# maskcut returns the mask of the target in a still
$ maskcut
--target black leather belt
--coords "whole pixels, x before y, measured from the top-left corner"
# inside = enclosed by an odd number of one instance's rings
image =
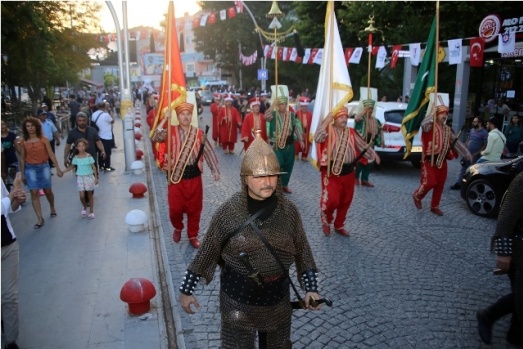
[[[182,179],[190,179],[195,178],[201,175],[201,171],[199,169],[196,165],[186,165],[182,177]]]
[[[347,163],[343,163],[342,166],[342,168],[338,176],[342,176],[350,174],[354,170],[354,166],[351,164]],[[331,162],[331,171],[332,171],[334,164],[334,162]]]

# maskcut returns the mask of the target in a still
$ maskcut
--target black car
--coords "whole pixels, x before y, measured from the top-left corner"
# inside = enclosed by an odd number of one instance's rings
[[[487,217],[492,217],[497,215],[499,210],[500,204],[504,194],[513,178],[518,174],[523,171],[523,155],[516,158],[475,164],[468,168],[463,177],[461,184],[461,196],[466,202],[470,210],[477,215]]]

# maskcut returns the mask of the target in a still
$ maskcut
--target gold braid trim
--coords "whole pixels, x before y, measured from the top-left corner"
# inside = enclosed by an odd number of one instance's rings
[[[341,173],[343,161],[347,155],[347,151],[350,145],[350,133],[348,128],[345,128],[342,132],[340,137],[338,137],[338,145],[336,149],[336,156],[333,167],[332,172],[334,175],[338,175]]]
[[[291,118],[289,113],[286,111],[283,115],[283,126],[278,138],[278,147],[282,150],[285,146],[287,135],[289,129],[290,121]],[[276,123],[278,125],[279,125],[278,120],[277,118]],[[276,115],[280,115],[278,111]]]
[[[197,133],[197,128],[192,126],[181,148],[181,150],[174,166],[174,169],[171,174],[170,183],[175,184],[179,183],[182,178],[184,170],[187,164],[194,147],[196,143]]]
[[[448,153],[450,146],[451,131],[450,128],[445,125],[441,127],[437,126],[436,130],[439,134],[438,139],[441,143],[442,141],[440,148],[441,148],[436,161],[437,168],[441,168],[444,161],[445,161],[447,153]]]

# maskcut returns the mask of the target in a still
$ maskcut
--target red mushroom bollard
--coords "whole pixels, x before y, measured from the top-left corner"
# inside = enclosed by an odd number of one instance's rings
[[[141,149],[137,149],[135,153],[136,154],[136,158],[137,160],[141,160],[143,155],[144,155],[143,151]]]
[[[120,299],[124,302],[128,303],[129,313],[133,315],[141,315],[148,312],[150,308],[150,300],[156,295],[156,291],[154,285],[148,280],[144,278],[132,278],[123,285],[120,294]]]
[[[142,136],[141,134],[137,133],[135,133],[135,139],[137,140],[141,140]]]
[[[135,127],[141,127],[141,122],[137,120],[136,120],[134,124]]]
[[[146,184],[139,182],[132,184],[129,189],[129,192],[132,193],[132,198],[143,198],[145,193],[147,190]]]

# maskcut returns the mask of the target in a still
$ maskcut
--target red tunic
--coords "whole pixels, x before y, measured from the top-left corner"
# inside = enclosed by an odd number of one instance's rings
[[[210,111],[212,115],[212,139],[216,142],[218,142],[219,132],[219,125],[218,121],[219,107],[218,103],[214,102],[210,104]]]
[[[241,128],[241,141],[244,142],[244,148],[246,151],[252,142],[253,142],[256,130],[261,130],[261,137],[267,142],[266,123],[263,113],[259,113],[255,115],[251,112],[245,116],[245,118]]]
[[[304,138],[303,136],[304,145],[304,149],[301,148],[300,142],[295,141],[295,153],[296,157],[301,151],[303,158],[307,158],[310,150],[310,145],[309,137],[310,129],[312,121],[312,112],[308,111],[303,112],[301,109],[296,112],[296,117],[300,120],[302,127]]]
[[[451,130],[445,125],[441,126],[436,124],[435,138],[432,128],[426,131],[423,129],[421,137],[423,151],[421,169],[420,185],[414,193],[416,199],[421,200],[427,195],[430,190],[433,190],[431,202],[431,208],[438,208],[444,188],[447,175],[447,166],[446,159],[450,160],[457,156],[453,149],[449,151],[451,143]],[[431,158],[432,148],[434,148],[434,162],[431,166]],[[439,154],[443,152],[446,156],[438,161]]]
[[[220,109],[218,116],[218,120],[220,125],[220,141],[222,144],[226,143],[230,143],[234,144],[237,140],[238,131],[238,127],[241,123],[240,115],[236,108],[232,107],[224,107]]]

